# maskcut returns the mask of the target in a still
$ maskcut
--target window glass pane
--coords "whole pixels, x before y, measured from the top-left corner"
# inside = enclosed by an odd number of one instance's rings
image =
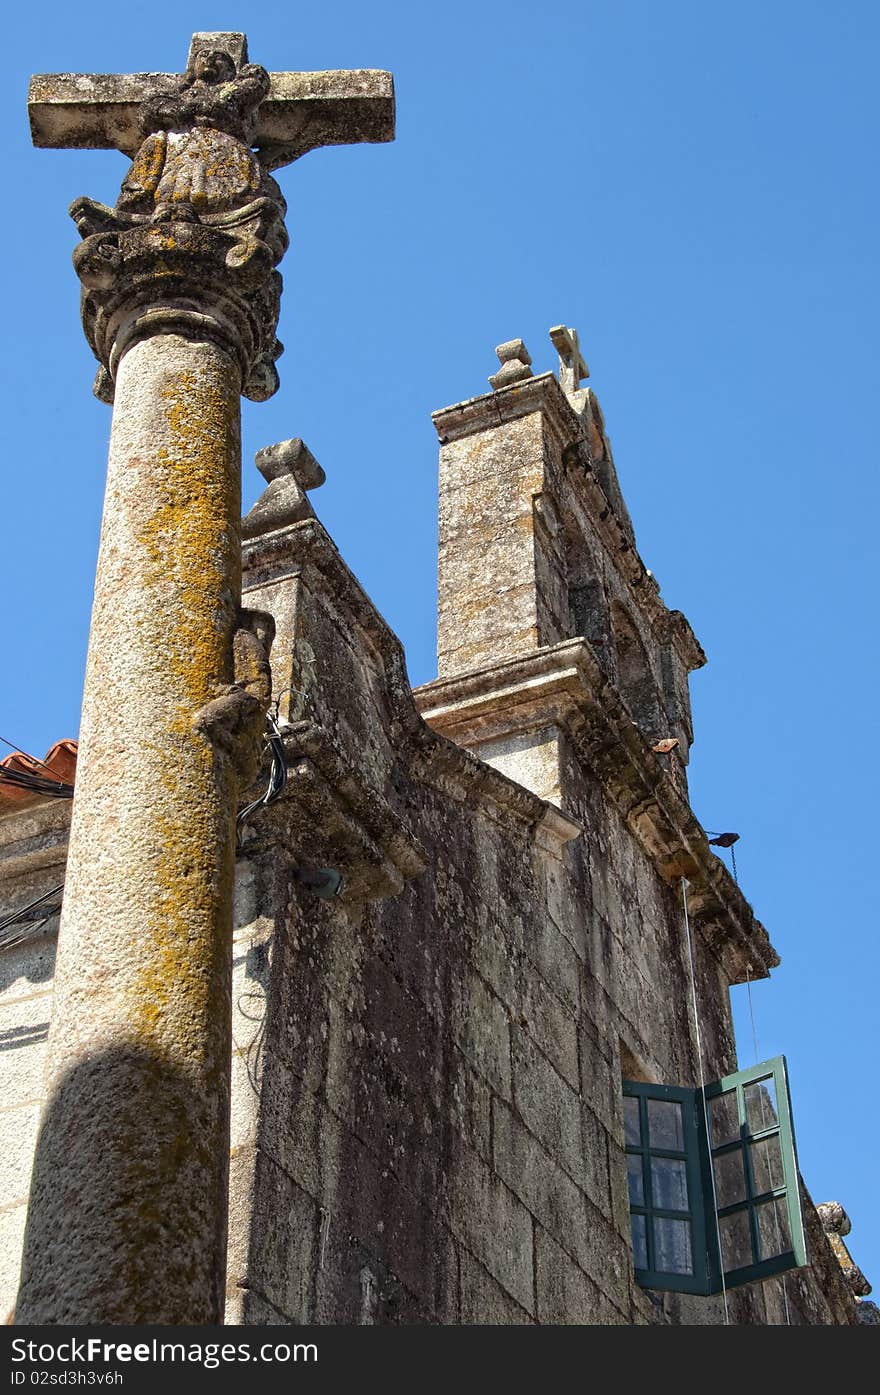
[[[792,1248],[786,1203],[782,1197],[758,1205],[755,1209],[758,1224],[760,1251],[760,1259],[768,1259],[787,1252]]]
[[[721,1242],[722,1264],[725,1272],[733,1270],[753,1263],[753,1257],[748,1212],[748,1207],[724,1217],[720,1217],[718,1222]]]
[[[756,1132],[776,1126],[777,1120],[775,1083],[772,1077],[746,1085],[743,1092],[745,1104],[747,1125],[750,1132]]]
[[[631,1096],[624,1096],[624,1103],[625,1143],[632,1145],[639,1146],[641,1142],[641,1131],[639,1114],[640,1110],[639,1099]]]
[[[655,1249],[655,1269],[662,1272],[684,1274],[691,1274],[693,1270],[690,1235],[690,1223],[686,1221],[655,1217],[653,1221]]]
[[[646,1234],[646,1217],[642,1215],[631,1214],[631,1224],[634,1264],[636,1268],[646,1269],[648,1265]]]
[[[714,1157],[714,1169],[717,1206],[722,1209],[746,1199],[747,1195],[742,1148],[738,1147]]]
[[[651,1168],[652,1206],[661,1209],[686,1211],[689,1207],[685,1162],[673,1159],[652,1157]]]
[[[740,1128],[737,1109],[736,1090],[731,1090],[709,1100],[709,1111],[713,1148],[740,1138]]]
[[[642,1154],[627,1154],[627,1169],[629,1200],[632,1205],[644,1205],[644,1188]]]
[[[780,1145],[778,1135],[774,1134],[749,1145],[749,1151],[755,1196],[782,1186],[784,1181]]]
[[[650,1147],[657,1148],[684,1151],[684,1142],[681,1107],[678,1102],[648,1099],[648,1116]]]

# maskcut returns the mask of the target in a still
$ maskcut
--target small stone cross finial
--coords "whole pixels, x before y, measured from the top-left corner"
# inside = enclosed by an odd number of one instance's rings
[[[488,379],[494,391],[533,376],[531,368],[531,357],[521,339],[515,339],[497,346],[495,351],[501,365],[500,369]]]
[[[582,380],[589,377],[589,369],[580,351],[577,332],[574,328],[558,325],[549,330],[551,340],[559,355],[559,380],[564,392],[570,397],[577,393]]]

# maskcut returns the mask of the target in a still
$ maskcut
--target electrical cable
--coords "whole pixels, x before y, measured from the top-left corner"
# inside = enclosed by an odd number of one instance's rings
[[[36,764],[41,766],[48,771],[53,781],[61,785],[65,784],[45,762],[24,752],[21,747],[17,746],[4,737],[0,735],[0,742],[9,747],[14,753],[25,756]]]
[[[271,763],[267,787],[261,796],[244,807],[237,815],[236,824],[240,828],[245,819],[258,809],[275,801],[283,791],[287,783],[287,763],[282,736],[274,716],[267,711],[266,719],[269,730],[266,745],[271,754]]]
[[[0,784],[6,784],[29,793],[57,798],[68,799],[73,798],[74,786],[60,780],[50,781],[44,777],[29,772],[17,771],[0,765]]]
[[[34,927],[15,936],[5,936],[4,932],[8,929],[29,919],[29,913],[63,890],[64,883],[62,883],[0,921],[0,949],[10,947],[37,933],[47,919],[60,910],[60,906],[51,908],[49,914]]]
[[[695,1031],[695,1037],[705,1133],[710,1162],[709,1170],[711,1183],[714,1218],[719,1258],[725,1321],[725,1325],[730,1325],[730,1319],[721,1242],[717,1192],[714,1171],[712,1164],[712,1146],[705,1089],[703,1062],[702,1040],[697,1000],[694,960],[687,900],[687,880],[682,876],[681,886],[687,949],[689,960],[692,1003]]]
[[[747,964],[746,973],[747,992],[754,1056],[754,1066],[759,1065],[759,1052],[752,996],[750,971],[752,966]],[[791,1318],[787,1292],[786,1278],[783,1274],[780,1278],[785,1316],[787,1326],[791,1326]],[[782,1235],[778,1215],[774,1205],[774,1215],[777,1239],[777,1244],[781,1249],[782,1243]],[[761,1091],[761,1113],[762,1125],[764,1129],[768,1127],[765,1111],[766,1101],[765,1092]],[[772,1165],[769,1156],[767,1160],[769,1179],[772,1190],[775,1186]]]

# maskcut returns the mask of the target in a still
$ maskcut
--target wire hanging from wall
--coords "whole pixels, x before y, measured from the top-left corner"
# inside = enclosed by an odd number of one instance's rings
[[[740,834],[733,832],[714,833],[710,830],[705,830],[710,846],[721,847],[730,851],[732,866],[732,873],[737,886],[738,880],[736,858],[734,844],[740,840]]]
[[[45,903],[62,891],[64,886],[63,882],[27,905],[12,913],[0,921],[0,950],[11,947],[35,936],[47,921],[61,910],[61,904],[46,907]],[[29,925],[27,929],[14,934],[7,933],[14,928],[23,924]],[[43,914],[37,910],[42,907]]]
[[[685,934],[689,964],[692,1007],[694,1021],[700,1091],[702,1103],[702,1109],[708,1155],[712,1158],[712,1145],[706,1096],[701,1027],[698,1006],[692,941],[687,898],[687,880],[682,876],[681,887]],[[722,1253],[717,1193],[714,1168],[710,1166],[709,1171],[711,1185],[717,1244],[720,1257]],[[723,1259],[720,1268],[725,1325],[730,1325],[730,1319]]]
[[[746,980],[754,1059],[753,1064],[757,1066],[760,1060],[751,986],[751,964],[746,966]],[[786,1323],[787,1326],[791,1326],[791,1317],[788,1298],[786,1276],[781,1274],[780,1279]],[[766,1126],[765,1106],[766,1101],[763,1091],[760,1097],[762,1117],[762,1123]],[[779,1217],[774,1211],[778,1244],[781,1240]],[[768,1157],[769,1179],[772,1187],[774,1182],[772,1166]]]
[[[239,830],[247,818],[258,809],[275,801],[286,787],[287,781],[287,763],[282,736],[277,721],[270,711],[266,713],[268,732],[266,747],[271,754],[271,762],[269,776],[266,788],[263,794],[240,810],[237,815],[236,823]]]

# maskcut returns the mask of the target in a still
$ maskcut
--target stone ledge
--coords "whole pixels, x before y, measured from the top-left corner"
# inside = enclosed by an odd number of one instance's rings
[[[0,818],[0,864],[4,885],[15,878],[49,867],[63,867],[66,861],[68,836],[72,805],[70,801],[54,800],[50,803],[13,809]]]
[[[242,850],[247,856],[277,840],[281,822],[286,843],[295,848],[304,864],[334,867],[343,874],[345,900],[374,900],[400,893],[406,881],[426,870],[425,850],[382,796],[365,784],[358,773],[350,767],[324,727],[305,720],[283,730],[289,780],[280,801],[254,814],[251,834],[243,839]]]
[[[555,435],[563,446],[580,434],[579,421],[552,371],[508,385],[432,413],[432,420],[442,445],[517,419],[538,411],[544,412]]]
[[[595,771],[618,810],[667,885],[688,879],[691,918],[722,964],[732,984],[764,976],[780,962],[766,932],[721,861],[710,850],[707,837],[688,804],[648,746],[613,687],[607,682],[587,640],[577,638],[489,668],[427,684],[413,694],[423,717],[436,731],[466,746],[551,725],[565,729],[579,757]]]

